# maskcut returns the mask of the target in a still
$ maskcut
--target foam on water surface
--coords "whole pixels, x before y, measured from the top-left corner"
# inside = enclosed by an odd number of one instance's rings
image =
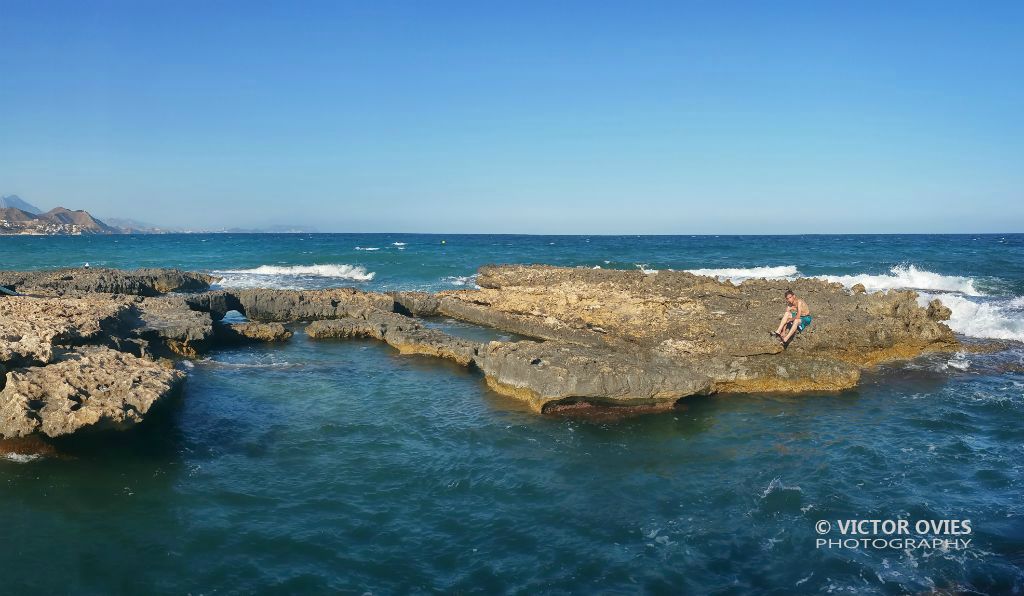
[[[861,284],[870,292],[897,289],[907,289],[955,292],[970,296],[981,296],[980,292],[976,289],[974,279],[967,277],[945,275],[920,269],[915,264],[893,266],[888,274],[875,275],[869,274],[839,275],[819,275],[815,277],[842,284],[847,287],[851,287],[857,284]]]
[[[750,279],[764,278],[769,279],[791,279],[800,275],[798,269],[795,265],[782,265],[780,266],[761,266],[746,268],[711,268],[691,269],[685,270],[692,274],[716,278],[723,281],[727,279],[734,282],[740,282]]]
[[[314,264],[312,265],[263,265],[248,269],[214,270],[213,274],[221,277],[218,286],[229,288],[266,287],[288,289],[299,289],[319,286],[332,279],[364,282],[374,280],[375,273],[367,270],[363,266],[347,264]],[[318,280],[315,285],[308,282],[314,279]]]

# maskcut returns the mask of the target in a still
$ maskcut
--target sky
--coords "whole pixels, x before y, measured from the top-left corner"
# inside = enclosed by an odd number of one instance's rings
[[[516,2],[411,2],[46,1],[0,0],[0,194],[14,193],[44,209],[60,206],[169,226],[203,228],[305,225],[323,231],[636,234],[1024,232],[1024,3],[1020,2]]]

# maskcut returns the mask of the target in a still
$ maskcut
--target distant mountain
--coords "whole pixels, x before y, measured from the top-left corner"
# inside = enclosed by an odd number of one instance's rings
[[[258,234],[296,234],[317,233],[317,229],[309,226],[283,225],[274,225],[263,228],[229,228],[218,230],[219,233],[235,233]]]
[[[7,196],[0,197],[0,208],[16,208],[34,215],[41,214],[42,210],[27,202],[16,195],[9,195]]]
[[[120,229],[123,233],[136,234],[160,234],[180,232],[181,230],[174,228],[169,228],[158,226],[154,224],[140,221],[128,218],[108,217],[104,217],[103,221],[109,225]]]
[[[52,222],[56,224],[72,225],[77,226],[84,233],[120,233],[120,230],[108,225],[100,220],[96,219],[87,212],[83,210],[69,210],[62,207],[58,207],[38,216],[39,219]]]
[[[11,222],[27,222],[37,220],[36,216],[32,213],[22,209],[14,207],[0,207],[0,220]]]
[[[60,207],[41,214],[33,214],[19,208],[7,207],[0,209],[0,234],[35,235],[69,235],[92,234],[116,234],[122,231],[91,216],[88,212],[81,210],[70,210]]]

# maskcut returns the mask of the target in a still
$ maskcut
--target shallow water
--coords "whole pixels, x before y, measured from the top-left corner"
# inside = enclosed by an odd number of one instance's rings
[[[1024,360],[1020,351],[935,357],[872,371],[857,390],[837,394],[691,397],[676,411],[619,420],[541,417],[488,390],[479,375],[443,361],[399,354],[384,344],[369,341],[309,342],[299,328],[289,344],[220,350],[193,364],[184,391],[133,432],[62,440],[58,455],[26,462],[0,460],[0,524],[7,540],[0,566],[3,590],[92,593],[376,592],[719,593],[913,593],[935,589],[1012,593],[1024,591]],[[873,549],[831,550],[815,548],[816,521],[848,518],[971,519],[973,543],[962,551]],[[914,266],[946,276],[965,276],[986,287],[1017,288],[1022,278],[1010,266],[997,275],[991,261],[941,265],[919,258]],[[116,265],[168,265],[149,248],[109,257]],[[409,275],[408,286],[454,287],[443,278],[466,271]],[[648,259],[650,268],[685,267],[700,256],[675,254]],[[440,318],[431,323],[482,340],[492,332]],[[888,261],[853,270],[821,265],[835,275],[885,274]],[[365,288],[403,277],[378,263],[356,262],[378,274]],[[261,262],[247,255],[225,265],[181,261],[186,268],[240,267]],[[786,264],[781,256],[765,254],[738,265],[749,267]],[[10,261],[37,261],[0,240]],[[38,257],[39,265],[54,265],[58,250],[46,247]],[[519,260],[541,260],[546,248],[532,247]],[[1012,290],[981,298],[1012,300]],[[482,252],[480,264],[503,255]],[[794,260],[801,272],[813,266]]]

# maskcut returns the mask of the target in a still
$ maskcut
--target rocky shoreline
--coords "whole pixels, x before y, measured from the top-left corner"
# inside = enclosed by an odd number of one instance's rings
[[[538,414],[582,405],[641,410],[667,409],[688,396],[724,393],[836,391],[855,387],[863,370],[881,362],[910,359],[927,352],[955,352],[961,345],[944,321],[951,313],[937,301],[921,308],[914,292],[869,293],[818,280],[724,282],[683,272],[597,270],[536,265],[481,267],[476,290],[374,293],[348,288],[306,291],[265,289],[210,290],[216,279],[205,274],[166,269],[68,269],[33,272],[0,272],[0,285],[22,295],[0,297],[0,440],[52,438],[90,429],[124,429],[141,422],[154,404],[178,390],[186,376],[175,363],[232,343],[288,341],[292,334],[283,324],[303,322],[309,338],[324,341],[361,337],[383,341],[401,352],[447,359],[479,371],[494,391],[525,402]],[[770,334],[783,310],[782,292],[790,286],[813,307],[816,322],[785,350]],[[429,327],[423,317],[443,316],[523,336],[524,340],[478,343]],[[248,323],[224,323],[230,310],[246,316]]]

